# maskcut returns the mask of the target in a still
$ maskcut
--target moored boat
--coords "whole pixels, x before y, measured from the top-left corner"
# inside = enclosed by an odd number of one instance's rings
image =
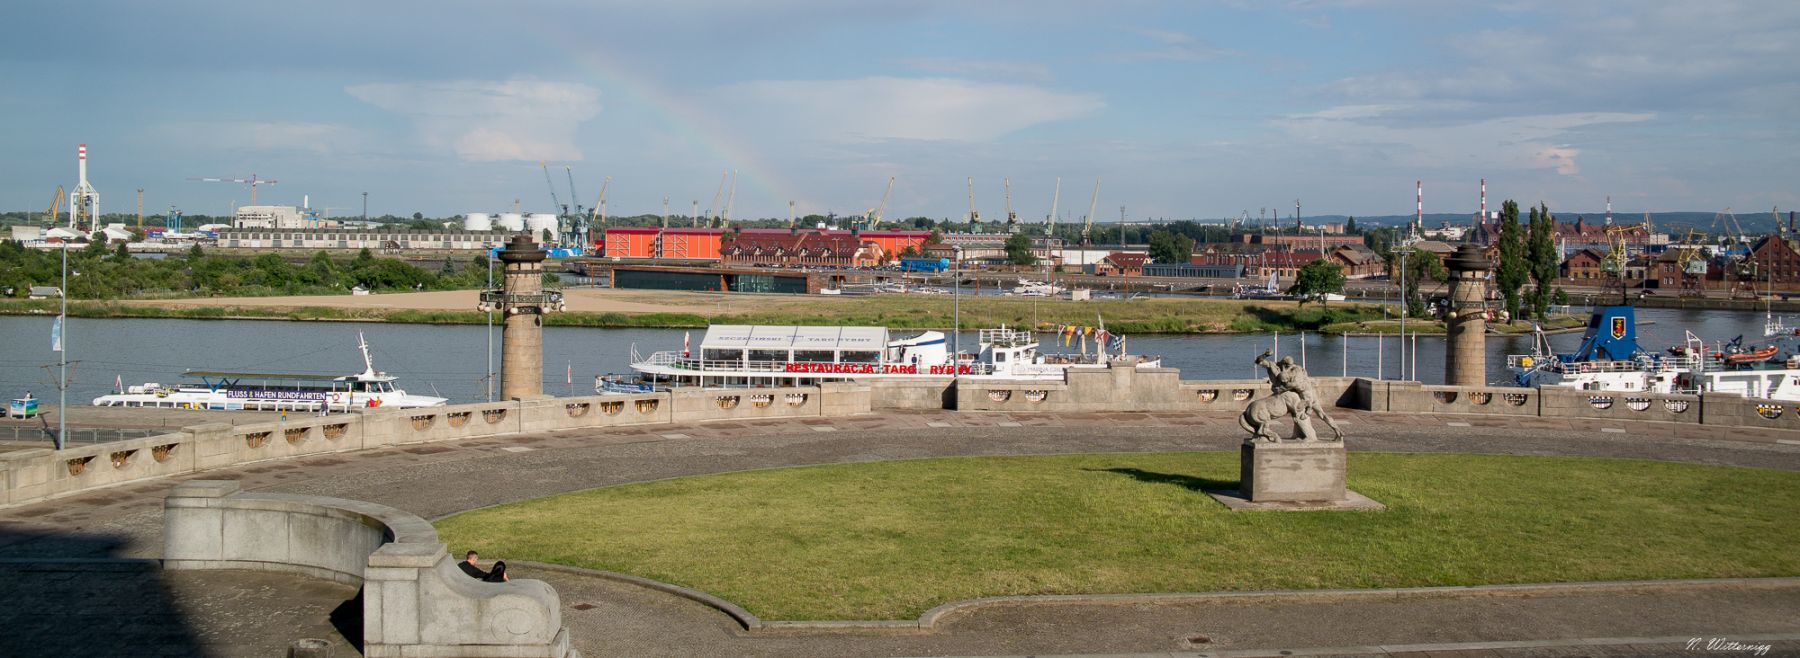
[[[366,368],[362,373],[344,376],[298,373],[252,373],[213,371],[188,371],[182,376],[199,380],[199,384],[166,385],[154,382],[120,388],[117,392],[93,399],[93,406],[238,411],[345,412],[360,408],[408,408],[441,406],[447,403],[447,398],[409,394],[395,385],[396,378],[373,368],[367,342],[359,335],[359,348]]]
[[[944,332],[928,331],[897,339],[884,327],[831,326],[827,327],[716,325],[708,328],[697,353],[687,348],[640,356],[632,349],[632,376],[604,375],[596,378],[596,390],[601,393],[637,393],[675,386],[732,387],[806,386],[828,381],[872,379],[918,379],[964,377],[1006,379],[1060,379],[1069,367],[1127,363],[1140,367],[1160,367],[1161,358],[1126,355],[1124,338],[1088,327],[1057,334],[1072,342],[1079,332],[1082,349],[1077,354],[1044,353],[1034,332],[1003,327],[978,331],[976,352],[955,354]],[[1096,344],[1092,354],[1085,348],[1090,335]]]

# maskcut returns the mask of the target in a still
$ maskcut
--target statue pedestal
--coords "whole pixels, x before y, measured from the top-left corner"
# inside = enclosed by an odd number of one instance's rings
[[[1345,479],[1347,461],[1344,443],[1340,441],[1292,441],[1264,442],[1245,442],[1240,449],[1240,489],[1235,491],[1207,492],[1232,510],[1385,510],[1383,505],[1346,488]]]

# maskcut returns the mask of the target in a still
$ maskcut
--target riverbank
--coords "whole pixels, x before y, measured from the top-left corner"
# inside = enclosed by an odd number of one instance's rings
[[[564,291],[568,311],[546,315],[545,325],[614,328],[703,328],[711,324],[817,325],[872,325],[900,329],[950,329],[958,302],[951,296],[889,295],[831,297],[821,296],[573,288]],[[1063,325],[1098,326],[1102,321],[1111,332],[1130,334],[1203,334],[1284,331],[1338,331],[1331,328],[1382,321],[1381,305],[1344,302],[1327,306],[1280,301],[1165,298],[1079,301],[965,295],[961,302],[960,324],[964,330],[1004,325],[1051,330]],[[70,316],[92,318],[140,318],[351,321],[423,324],[485,324],[488,315],[475,311],[477,291],[442,291],[358,296],[242,297],[70,302]],[[54,314],[56,301],[0,302],[0,313],[20,315]]]
[[[1535,326],[1541,326],[1547,335],[1577,330],[1585,327],[1588,316],[1573,314],[1554,314],[1551,318],[1535,323],[1523,320],[1513,323],[1487,323],[1487,334],[1506,336],[1531,334]],[[1347,333],[1353,336],[1390,335],[1399,334],[1400,321],[1396,318],[1377,320],[1340,323],[1328,326],[1321,330],[1332,333]],[[1406,332],[1430,335],[1443,335],[1446,331],[1444,322],[1437,320],[1423,320],[1412,318],[1406,322]]]

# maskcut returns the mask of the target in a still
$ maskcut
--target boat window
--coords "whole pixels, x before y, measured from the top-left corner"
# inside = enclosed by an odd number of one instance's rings
[[[798,350],[794,352],[794,360],[798,362],[831,362],[833,359],[833,352],[828,351]]]
[[[744,350],[738,349],[707,349],[703,351],[703,358],[710,361],[725,360],[742,360]]]
[[[880,351],[845,351],[841,353],[840,362],[849,363],[879,363]]]
[[[1004,352],[996,352],[994,355],[994,361],[997,363],[1002,363],[1007,361],[1008,353]]]
[[[783,362],[787,361],[789,353],[785,350],[750,350],[748,358],[752,361],[766,361]]]

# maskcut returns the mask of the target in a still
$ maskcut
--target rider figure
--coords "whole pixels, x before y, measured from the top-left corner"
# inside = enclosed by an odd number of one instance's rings
[[[1268,372],[1273,394],[1278,395],[1284,392],[1292,391],[1300,396],[1302,404],[1295,410],[1297,420],[1306,420],[1318,403],[1308,377],[1303,368],[1297,365],[1291,357],[1284,357],[1278,362],[1269,359],[1273,352],[1266,350],[1255,361],[1256,365],[1264,367]]]

